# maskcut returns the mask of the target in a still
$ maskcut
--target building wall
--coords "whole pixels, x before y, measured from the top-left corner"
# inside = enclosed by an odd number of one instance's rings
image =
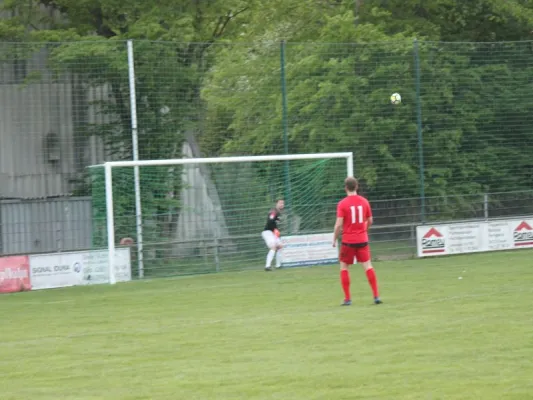
[[[0,200],[0,255],[11,254],[21,254],[90,249],[92,244],[92,216],[91,199],[86,197],[45,200]]]
[[[0,86],[0,197],[17,198],[29,198],[61,195],[70,192],[69,178],[74,173],[72,99],[71,85],[65,84],[34,84],[24,87],[12,84]]]
[[[0,198],[39,198],[68,195],[76,186],[76,180],[80,179],[87,167],[105,161],[104,147],[100,139],[86,134],[86,128],[89,124],[102,122],[105,117],[99,114],[96,106],[91,104],[92,100],[106,96],[105,88],[86,89],[72,80],[71,82],[33,83],[27,85],[15,84],[0,84]]]

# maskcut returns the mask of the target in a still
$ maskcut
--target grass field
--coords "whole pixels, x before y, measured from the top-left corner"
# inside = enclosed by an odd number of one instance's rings
[[[361,267],[352,268],[353,307],[339,307],[342,297],[336,267],[290,269],[266,273],[261,270],[134,282],[112,286],[105,285],[13,294],[0,296],[1,329],[0,334],[0,396],[1,400],[88,399],[271,399],[295,400],[326,399],[533,399],[533,251],[526,250],[420,260],[380,262],[375,264],[384,305],[374,305]]]

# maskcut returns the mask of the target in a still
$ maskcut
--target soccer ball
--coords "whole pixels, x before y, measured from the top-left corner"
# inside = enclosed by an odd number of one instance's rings
[[[399,93],[393,93],[390,98],[392,104],[396,105],[401,103],[401,97]]]

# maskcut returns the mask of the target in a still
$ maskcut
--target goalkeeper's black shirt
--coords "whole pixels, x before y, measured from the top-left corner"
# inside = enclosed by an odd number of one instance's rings
[[[264,230],[268,230],[273,231],[276,229],[278,229],[277,224],[280,220],[280,214],[279,210],[275,209],[270,210]]]

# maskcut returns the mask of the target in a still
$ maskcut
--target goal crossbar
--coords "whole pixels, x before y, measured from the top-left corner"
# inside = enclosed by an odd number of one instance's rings
[[[301,154],[276,155],[258,156],[238,156],[224,157],[202,158],[189,158],[177,159],[155,160],[121,161],[115,161],[105,162],[102,166],[117,167],[152,166],[166,166],[173,165],[196,164],[234,163],[239,162],[282,161],[316,159],[341,158],[347,159],[349,165],[353,165],[353,152],[338,152],[336,153],[323,153]],[[347,171],[349,176],[353,175],[353,170]]]
[[[197,164],[208,164],[227,163],[250,162],[281,161],[323,159],[346,159],[346,176],[353,176],[353,152],[337,152],[332,153],[293,154],[279,155],[251,156],[236,156],[205,158],[191,158],[156,160],[118,161],[110,161],[92,167],[104,167],[105,183],[106,217],[109,272],[109,280],[110,284],[116,284],[115,267],[115,251],[116,245],[114,235],[115,230],[114,223],[113,190],[112,169],[118,167],[132,167],[137,168],[143,166],[163,166]],[[139,257],[139,262],[142,263],[142,248],[143,244],[142,239],[137,241]],[[138,223],[138,234],[142,236],[142,232],[140,224],[141,216],[139,211],[136,216]],[[140,201],[140,194],[137,187],[135,187],[135,193],[136,201]],[[142,268],[140,263],[139,267],[140,273]]]

